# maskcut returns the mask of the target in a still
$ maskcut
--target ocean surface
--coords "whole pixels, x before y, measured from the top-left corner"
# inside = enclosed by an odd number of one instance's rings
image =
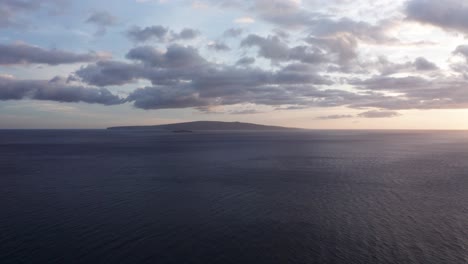
[[[291,132],[214,132],[181,134],[153,132],[90,130],[0,130],[0,263],[175,263],[257,263],[398,263],[451,264],[468,263],[468,132],[418,131],[313,131]]]

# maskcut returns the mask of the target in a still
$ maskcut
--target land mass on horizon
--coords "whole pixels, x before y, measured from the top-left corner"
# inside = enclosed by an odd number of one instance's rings
[[[228,130],[237,131],[275,131],[292,130],[296,130],[300,128],[293,128],[278,126],[273,126],[239,122],[232,122],[210,121],[196,121],[192,122],[188,122],[168,124],[157,125],[143,126],[124,126],[110,127],[106,129],[113,130],[156,130],[179,131],[212,131],[221,130],[230,131]]]

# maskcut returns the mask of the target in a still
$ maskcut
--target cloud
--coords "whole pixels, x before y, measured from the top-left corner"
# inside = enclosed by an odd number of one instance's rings
[[[396,117],[400,115],[398,112],[390,111],[386,111],[370,110],[372,111],[368,111],[358,114],[358,117],[369,118],[389,118]]]
[[[118,21],[117,17],[113,16],[113,15],[106,11],[95,11],[87,18],[86,23],[95,24],[98,28],[98,32],[97,30],[96,35],[102,35],[106,34],[107,28],[116,25]]]
[[[320,116],[315,119],[322,120],[329,120],[344,119],[348,119],[356,117],[352,115],[348,115],[346,114],[344,115],[334,115]]]
[[[134,60],[140,61],[153,67],[167,68],[188,67],[198,66],[208,63],[203,57],[202,58],[196,49],[190,46],[183,46],[176,44],[171,44],[164,53],[150,46],[143,46],[134,48],[127,53],[126,58]]]
[[[458,77],[439,77],[435,79],[429,79],[417,76],[397,77],[389,77],[377,76],[364,80],[351,80],[348,82],[356,87],[354,88],[374,93],[372,92],[397,94],[392,96],[387,95],[367,101],[356,102],[350,106],[354,108],[367,108],[371,107],[376,108],[392,110],[421,109],[457,109],[468,108],[468,93],[466,93],[466,88],[468,84],[468,80]]]
[[[112,61],[100,61],[95,64],[89,65],[85,67],[81,67],[75,74],[83,81],[89,84],[99,86],[119,85],[123,85],[134,81],[142,75],[144,74],[144,69],[141,65],[137,65],[129,64],[124,62]]]
[[[247,66],[255,63],[255,58],[249,57],[243,57],[239,59],[236,63],[236,65],[243,66]]]
[[[321,63],[326,61],[326,57],[324,55],[320,50],[312,48],[308,46],[298,46],[291,48],[277,36],[272,36],[262,37],[258,35],[254,34],[250,34],[245,38],[241,42],[241,47],[257,47],[259,56],[269,59],[273,62],[290,61],[292,60],[299,61],[306,63]]]
[[[364,42],[375,44],[386,44],[399,42],[394,37],[389,37],[386,32],[394,26],[394,22],[390,20],[384,20],[374,25],[363,21],[358,21],[348,18],[332,19],[328,18],[318,17],[310,22],[308,29],[313,36],[324,37],[336,37],[337,35],[348,34]]]
[[[104,88],[88,88],[81,86],[68,85],[63,79],[57,77],[49,81],[41,80],[19,80],[12,78],[7,78],[0,76],[0,100],[19,100],[24,99],[47,100],[61,102],[78,102],[93,103],[107,105],[123,104],[123,100],[117,96],[112,94],[110,91]]]
[[[241,48],[256,48],[259,56],[270,60],[276,64],[270,68],[262,68],[250,66],[256,62],[254,57],[241,57],[234,65],[212,62],[203,57],[196,47],[170,43],[165,50],[146,45],[132,48],[125,56],[126,60],[102,60],[80,68],[70,79],[80,81],[98,92],[99,87],[136,84],[141,80],[151,82],[145,87],[136,88],[123,100],[143,109],[191,108],[204,109],[212,107],[244,104],[269,106],[278,109],[301,109],[313,107],[348,107],[354,109],[379,109],[361,113],[358,117],[375,117],[392,116],[388,112],[407,109],[459,108],[468,106],[468,97],[464,90],[468,82],[462,78],[450,77],[440,77],[433,79],[420,75],[426,71],[437,71],[437,65],[422,57],[402,63],[394,63],[381,56],[377,62],[367,62],[361,67],[374,68],[380,75],[364,78],[349,77],[338,80],[325,74],[330,65],[352,64],[355,38],[346,39],[347,34],[334,37],[321,37],[312,41],[309,36],[306,40],[309,44],[289,47],[287,39],[276,35],[264,37],[254,34],[250,34],[241,40]],[[394,77],[395,73],[408,73],[406,77]],[[351,86],[350,91],[340,88],[340,84]],[[463,54],[463,48],[458,48],[456,54]],[[414,76],[410,73],[419,74]]]
[[[264,112],[254,109],[241,109],[239,110],[232,110],[227,112],[228,114],[239,115],[246,115],[263,113]]]
[[[201,33],[197,30],[192,29],[188,28],[184,28],[177,34],[178,33],[173,33],[173,39],[189,40],[197,38],[200,34]]]
[[[158,25],[154,26],[151,26],[143,28],[137,26],[130,28],[127,32],[127,36],[132,40],[136,42],[144,42],[153,39],[155,39],[161,42],[164,41],[169,31],[169,29],[165,27]]]
[[[255,12],[258,16],[264,20],[280,26],[288,27],[292,28],[297,27],[301,27],[305,25],[309,24],[314,15],[302,8],[300,1],[286,0],[254,0],[248,10]]]
[[[77,71],[76,75],[82,81],[91,85],[103,86],[128,84],[142,79],[151,81],[152,85],[134,90],[125,101],[133,102],[137,108],[150,109],[199,107],[241,104],[254,104],[276,106],[315,106],[330,107],[351,104],[366,96],[344,91],[331,89],[325,90],[318,89],[313,85],[323,85],[327,86],[333,84],[331,80],[315,72],[315,66],[308,64],[291,64],[274,71],[269,71],[256,68],[246,68],[212,63],[202,57],[194,47],[173,44],[165,51],[161,51],[149,46],[136,47],[128,52],[127,58],[133,62],[104,61],[84,67]]]
[[[245,31],[241,28],[231,28],[225,31],[224,30],[223,36],[227,38],[236,38],[241,36],[244,32]]]
[[[50,10],[55,12],[63,6],[65,2],[64,0],[50,0],[46,1],[28,0],[2,0],[0,3],[0,28],[15,26],[22,24],[22,22],[18,21],[18,15],[39,10],[42,8],[46,8]]]
[[[453,52],[453,54],[458,55],[460,55],[464,57],[467,61],[468,63],[468,45],[459,45]]]
[[[428,61],[427,59],[422,57],[417,57],[419,58],[416,58],[413,64],[416,70],[421,71],[429,71],[438,70],[439,68],[437,65],[432,62]]]
[[[207,45],[207,46],[209,49],[217,51],[227,51],[231,50],[229,46],[222,42],[212,42]]]
[[[468,3],[462,0],[447,0],[443,1],[423,0],[411,0],[407,2],[405,11],[408,19],[427,24],[430,24],[444,29],[462,31],[460,32],[468,33]]]
[[[134,91],[127,97],[127,101],[133,101],[135,107],[143,109],[162,109],[181,108],[196,107],[207,106],[211,104],[210,99],[201,98],[199,94],[195,91],[189,88],[185,89],[179,87],[179,89],[166,89],[158,87],[146,87],[144,88],[139,88]]]
[[[386,76],[399,73],[425,72],[430,71],[434,71],[439,70],[439,67],[434,63],[430,61],[423,57],[418,57],[413,61],[409,61],[401,63],[396,63],[389,61],[387,57],[383,56],[379,56],[377,62],[368,62],[364,67],[378,70],[382,76]]]
[[[86,62],[90,62],[108,58],[109,56],[105,54],[91,53],[82,53],[84,54],[75,53],[54,49],[48,50],[38,47],[22,43],[15,44],[0,44],[0,65],[30,64],[45,64],[52,65],[76,63]]]
[[[180,40],[189,40],[197,38],[201,34],[198,30],[187,28],[182,29],[179,33],[172,31],[168,28],[160,25],[153,25],[155,26],[150,26],[142,28],[137,26],[130,28],[126,33],[127,37],[131,40],[135,42],[144,42],[152,40],[155,40],[159,42],[170,42]]]

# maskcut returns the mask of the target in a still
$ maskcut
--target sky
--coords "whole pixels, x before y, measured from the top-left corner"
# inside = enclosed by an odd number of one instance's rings
[[[200,120],[238,121],[316,129],[468,129],[468,2],[460,0],[224,0],[0,0],[0,129],[29,128],[102,128],[121,125],[148,125]]]

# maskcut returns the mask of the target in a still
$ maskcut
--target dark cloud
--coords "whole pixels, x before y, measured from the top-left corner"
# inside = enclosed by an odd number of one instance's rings
[[[388,111],[370,110],[372,111],[368,111],[358,114],[358,117],[367,118],[390,118],[399,116],[401,115],[397,112],[393,111]]]
[[[227,51],[231,50],[229,46],[222,42],[215,42],[207,45],[208,48],[212,50],[219,51]]]
[[[208,106],[212,104],[211,100],[204,98],[200,98],[199,94],[195,91],[189,88],[167,89],[159,87],[146,87],[144,88],[139,88],[134,91],[127,97],[127,101],[133,101],[135,107],[143,109],[161,109],[182,108],[195,107]]]
[[[19,80],[0,76],[0,100],[17,100],[24,99],[47,100],[62,102],[80,102],[101,104],[108,105],[120,104],[124,101],[117,96],[112,94],[110,91],[104,88],[88,88],[81,86],[68,85],[62,78],[55,78],[49,81],[39,80]]]
[[[159,42],[170,42],[180,40],[189,40],[197,38],[201,34],[198,30],[187,28],[185,28],[178,33],[172,31],[168,28],[160,25],[156,25],[154,26],[150,26],[142,28],[137,26],[130,28],[126,33],[127,37],[135,42],[144,42],[152,40],[155,40]]]
[[[144,42],[153,39],[155,39],[159,41],[164,41],[167,36],[169,29],[165,27],[158,25],[157,26],[153,26],[142,28],[136,26],[131,28],[127,31],[127,36],[132,40],[136,42]]]
[[[422,57],[417,57],[419,58],[416,58],[413,64],[416,70],[421,71],[430,71],[437,70],[440,68],[435,64]]]
[[[106,56],[93,53],[88,53],[82,54],[53,49],[49,50],[26,44],[0,44],[0,65],[27,64],[35,63],[53,65],[86,62],[90,62],[105,58]]]
[[[328,53],[329,60],[333,60],[342,66],[346,67],[348,63],[357,58],[358,53],[357,52],[358,42],[353,36],[344,34],[334,37],[324,37],[320,38],[314,37],[309,36],[306,40],[310,44],[320,48]]]
[[[166,52],[162,52],[152,47],[148,46],[144,46],[135,48],[129,51],[126,56],[128,59],[140,61],[153,67],[166,68],[189,67],[198,66],[208,63],[205,59],[199,55],[198,51],[194,48],[189,46],[187,47],[176,44],[172,44],[167,48]]]
[[[439,69],[437,65],[423,57],[418,57],[413,61],[409,61],[401,63],[396,63],[389,61],[385,56],[380,56],[376,62],[369,62],[363,67],[365,67],[379,71],[382,76],[386,76],[398,73],[424,72],[427,71],[435,71]]]
[[[370,107],[393,110],[414,109],[453,109],[468,108],[468,93],[466,93],[466,89],[468,82],[466,79],[455,77],[439,77],[436,79],[427,79],[422,77],[410,76],[405,77],[375,77],[365,80],[351,80],[350,83],[356,85],[356,88],[361,90],[374,91],[396,94],[391,96],[382,96],[369,101],[361,101],[350,105],[355,108],[366,108]]]
[[[243,57],[239,59],[236,63],[236,65],[243,66],[247,66],[255,63],[255,58],[251,57]]]
[[[332,81],[325,77],[315,73],[316,69],[312,66],[308,64],[300,63],[295,63],[286,66],[276,73],[275,83],[284,84],[311,84],[330,85],[334,84]]]
[[[461,45],[457,47],[453,52],[453,54],[458,55],[460,55],[464,57],[467,61],[468,63],[468,45]]]
[[[189,40],[197,38],[200,34],[201,33],[197,30],[188,28],[185,28],[178,33],[173,33],[173,39],[176,39]]]
[[[259,56],[276,61],[284,61],[290,59],[290,52],[289,48],[286,43],[282,42],[280,38],[276,36],[269,36],[265,38],[255,34],[251,34],[241,41],[241,46],[246,47],[252,47],[254,46],[259,48],[259,53],[258,51]]]
[[[334,83],[327,78],[317,73],[313,65],[301,63],[288,65],[276,71],[268,71],[257,68],[243,68],[232,66],[216,64],[209,62],[199,55],[195,48],[176,45],[171,45],[164,53],[148,46],[133,48],[126,56],[135,63],[111,61],[100,62],[84,67],[75,73],[82,81],[92,85],[102,86],[127,84],[142,79],[149,80],[154,85],[134,90],[126,100],[133,102],[136,107],[147,109],[202,107],[251,103],[256,104],[276,106],[288,105],[319,106],[329,107],[349,104],[362,96],[354,93],[337,90],[320,90],[312,85],[330,85]]]
[[[132,82],[138,78],[143,74],[144,69],[141,65],[133,64],[129,64],[124,62],[112,61],[100,61],[100,62],[80,68],[76,73],[77,77],[78,77],[83,81],[89,84],[99,86],[117,85],[121,85],[126,84]]]
[[[429,24],[450,30],[457,30],[463,32],[468,33],[468,3],[462,0],[446,0],[442,1],[424,0],[411,0],[407,2],[405,11],[408,19],[414,20],[423,23]]]
[[[259,56],[269,59],[273,62],[289,61],[293,60],[296,61],[300,61],[306,63],[320,63],[328,61],[325,55],[319,50],[309,46],[298,46],[291,48],[277,36],[262,37],[255,34],[251,34],[241,41],[241,47],[257,47]]]
[[[142,80],[150,81],[152,85],[134,90],[125,101],[133,103],[135,107],[146,109],[185,108],[207,109],[214,106],[242,104],[262,105],[271,106],[277,109],[302,109],[310,107],[347,107],[355,109],[380,109],[363,113],[357,117],[380,117],[395,116],[393,111],[407,109],[431,109],[468,107],[468,96],[465,91],[468,81],[461,79],[440,77],[436,80],[418,76],[395,77],[389,76],[394,73],[427,71],[437,69],[434,64],[423,58],[418,58],[413,61],[398,64],[381,57],[377,69],[381,74],[365,79],[355,78],[340,80],[344,83],[353,86],[353,90],[332,89],[324,88],[336,84],[334,80],[322,73],[323,67],[320,63],[311,63],[304,54],[311,54],[310,49],[299,46],[290,48],[282,41],[273,37],[263,38],[255,35],[251,35],[245,39],[244,45],[259,46],[259,53],[275,61],[286,61],[285,65],[276,65],[275,70],[252,67],[237,67],[249,65],[254,62],[253,58],[247,57],[234,65],[217,64],[204,59],[194,47],[172,44],[164,51],[148,46],[135,47],[126,56],[129,61],[102,61],[82,68],[76,72],[76,76],[80,81],[97,86],[122,85]]]

